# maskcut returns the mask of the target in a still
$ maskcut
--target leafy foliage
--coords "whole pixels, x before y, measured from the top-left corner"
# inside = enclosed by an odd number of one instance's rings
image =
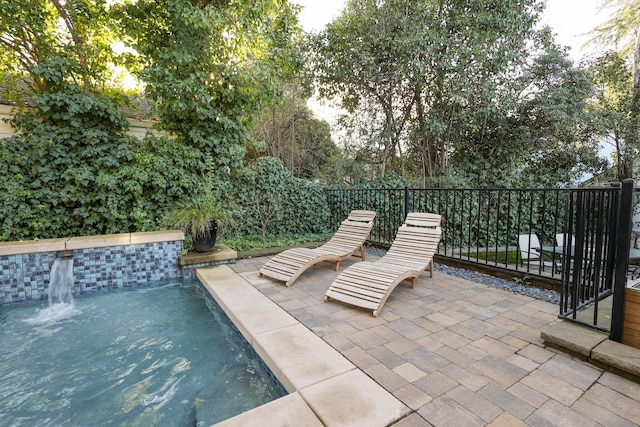
[[[586,70],[575,66],[567,57],[565,51],[554,44],[546,29],[538,34],[537,50],[518,78],[514,80],[510,97],[518,101],[504,99],[501,104],[476,111],[467,121],[465,132],[466,138],[455,144],[456,148],[452,157],[452,165],[476,188],[497,186],[502,188],[527,187],[553,187],[564,184],[573,184],[587,171],[599,171],[603,166],[598,156],[598,143],[587,109],[588,101],[593,95],[593,86]]]
[[[616,179],[620,180],[632,177],[636,168],[633,161],[640,150],[640,3],[634,0],[605,0],[603,5],[610,9],[610,18],[595,29],[590,43],[613,50],[592,61],[591,68],[599,90],[597,99],[593,104],[599,127],[600,135],[613,141],[616,166]]]
[[[103,0],[1,0],[0,5],[0,70],[3,77],[4,96],[19,102],[26,93],[35,93],[45,90],[50,83],[47,74],[41,72],[38,68],[52,62],[63,63],[65,67],[58,67],[57,72],[65,72],[60,76],[54,76],[57,81],[61,76],[69,83],[74,83],[87,90],[97,92],[113,92],[112,81],[112,65],[120,63],[111,46],[116,38],[107,9],[107,2]]]
[[[261,236],[255,237],[248,237],[238,236],[230,237],[225,239],[225,244],[236,251],[244,251],[275,247],[280,248],[294,246],[299,246],[300,244],[314,242],[323,242],[329,239],[332,234],[328,233],[322,233],[320,234],[289,235],[268,236],[263,239]]]
[[[592,35],[591,43],[603,47],[610,49],[614,47],[619,47],[621,56],[628,58],[632,58],[637,52],[640,47],[637,42],[640,40],[640,4],[634,0],[603,0],[602,5],[604,9],[608,9],[610,18],[601,24],[593,30]],[[635,58],[635,62],[636,72],[640,64],[640,59]]]
[[[127,124],[120,109],[108,99],[82,89],[76,85],[60,82],[60,87],[42,93],[33,99],[34,108],[17,114],[13,124],[21,132],[0,143],[0,174],[6,178],[0,182],[2,198],[0,236],[4,240],[43,238],[152,230],[157,229],[163,205],[186,194],[188,188],[196,185],[199,177],[191,171],[202,162],[201,154],[192,149],[171,143],[167,140],[149,136],[141,141],[125,135]]]
[[[254,153],[249,153],[252,158],[259,155],[265,155],[280,158],[295,177],[311,179],[320,176],[332,157],[338,155],[339,151],[333,142],[329,125],[326,121],[315,118],[312,111],[306,106],[306,100],[299,86],[294,84],[284,86],[284,100],[280,104],[270,106],[258,116],[252,133],[255,139],[265,144],[263,149],[255,148]]]
[[[404,0],[349,0],[343,14],[327,26],[326,30],[310,40],[311,73],[324,97],[338,97],[355,125],[362,129],[363,142],[382,176],[389,169],[406,176],[408,167],[419,170],[424,182],[426,178],[443,174],[449,169],[449,158],[452,151],[464,145],[470,127],[481,133],[486,122],[476,122],[473,115],[496,112],[506,115],[505,109],[497,105],[510,85],[510,72],[523,58],[541,7],[541,2],[535,0],[486,2],[477,0],[414,1]],[[415,161],[407,164],[409,150]]]
[[[6,71],[4,83],[16,83],[15,100],[24,98],[23,83],[31,87],[30,109],[18,113],[12,125],[22,133],[1,142],[0,172],[6,178],[0,185],[1,239],[13,239],[87,235],[157,229],[167,206],[202,194],[202,176],[213,168],[227,187],[231,170],[241,166],[253,114],[262,106],[276,100],[281,79],[295,70],[299,61],[293,42],[298,32],[295,7],[283,0],[203,2],[196,0],[129,1],[81,0],[0,0],[0,70]],[[161,120],[159,127],[176,137],[171,139],[148,136],[141,141],[126,136],[127,123],[119,107],[125,100],[109,87],[113,80],[112,65],[125,64],[145,81],[149,99],[156,102]],[[111,46],[117,41],[125,48],[123,54],[116,56]]]
[[[211,223],[216,222],[216,231],[218,222],[230,218],[231,212],[223,208],[216,190],[208,185],[201,194],[195,195],[179,200],[175,205],[171,206],[162,221],[168,229],[178,229],[191,236],[192,239],[209,235]]]
[[[250,126],[253,115],[261,106],[275,99],[280,78],[296,66],[296,51],[291,43],[298,30],[294,8],[285,0],[260,0],[249,3],[235,1],[221,2],[206,2],[183,0],[140,0],[119,9],[120,20],[130,37],[132,46],[140,55],[139,60],[145,65],[139,77],[147,84],[147,97],[157,102],[160,119],[159,128],[175,135],[178,143],[193,147],[212,157],[217,167],[234,169],[241,166],[246,143],[250,140]]]
[[[596,168],[592,129],[620,141],[619,157],[627,167],[637,150],[640,94],[638,79],[624,70],[624,57],[607,56],[596,61],[591,68],[599,93],[589,118],[582,113],[592,89],[584,72],[571,64],[544,32],[533,31],[541,6],[541,0],[424,0],[349,0],[345,13],[307,44],[311,70],[322,96],[338,96],[350,114],[351,140],[344,157],[337,155],[326,124],[312,118],[297,87],[278,105],[284,81],[293,79],[301,64],[296,8],[286,0],[228,1],[176,0],[0,0],[0,74],[12,100],[23,101],[26,87],[32,109],[20,111],[12,124],[22,133],[0,142],[0,239],[12,239],[154,230],[170,204],[196,201],[214,186],[229,198],[221,203],[227,212],[239,204],[242,220],[226,233],[267,238],[279,234],[325,233],[331,215],[342,218],[358,204],[392,215],[404,206],[404,195],[391,190],[407,186],[412,178],[422,182],[522,185],[565,182],[580,171],[573,166]],[[148,98],[159,108],[160,128],[172,135],[171,139],[148,136],[141,141],[126,136],[127,124],[121,112],[122,92],[113,85],[115,65],[125,65],[145,83]],[[386,191],[348,203],[325,195],[319,185],[294,178],[284,164],[298,177],[322,176],[335,183],[347,179],[359,189],[365,176],[376,170],[386,177],[366,184]],[[620,4],[631,5],[620,18],[637,20],[635,1],[619,0]],[[117,56],[112,47],[116,41],[127,49]],[[214,170],[215,184],[202,177]],[[283,159],[258,158],[263,152]],[[345,210],[336,214],[328,205]]]
[[[362,183],[355,185],[355,188],[387,189],[391,189],[404,188],[409,186],[409,182],[406,177],[401,176],[393,174],[388,174],[381,177],[376,177],[368,180]]]
[[[268,235],[327,233],[329,211],[321,185],[294,178],[279,159],[267,157],[262,157],[241,170],[234,179],[232,183],[238,194],[236,202],[241,212],[241,218],[233,229],[233,233],[242,236],[260,235],[264,240]]]
[[[594,117],[594,124],[600,137],[613,145],[616,166],[614,179],[620,180],[633,177],[635,159],[640,152],[640,129],[637,124],[640,117],[640,104],[636,98],[633,82],[633,77],[624,60],[618,53],[610,52],[592,61],[590,68],[591,75],[597,89],[595,98],[591,103],[590,108]]]

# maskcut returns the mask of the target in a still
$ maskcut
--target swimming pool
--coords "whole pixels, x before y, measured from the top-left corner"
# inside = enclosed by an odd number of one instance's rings
[[[0,426],[87,426],[120,425],[155,426],[210,425],[282,396],[284,391],[269,375],[258,359],[224,320],[224,315],[217,306],[210,310],[199,292],[200,283],[173,282],[110,290],[75,297],[75,307],[48,308],[44,303],[22,303],[0,307]]]

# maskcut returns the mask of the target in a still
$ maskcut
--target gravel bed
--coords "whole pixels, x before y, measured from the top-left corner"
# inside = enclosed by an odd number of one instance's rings
[[[462,278],[471,281],[500,289],[527,296],[555,304],[559,304],[560,300],[560,294],[555,291],[522,284],[475,271],[435,263],[435,271]]]
[[[527,296],[554,304],[559,304],[560,300],[560,294],[556,291],[530,286],[471,270],[435,263],[435,271],[489,286],[518,294]],[[375,256],[383,256],[387,251],[377,248],[366,248],[366,252]]]

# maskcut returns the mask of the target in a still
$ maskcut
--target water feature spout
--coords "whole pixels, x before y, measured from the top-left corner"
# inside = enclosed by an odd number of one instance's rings
[[[58,251],[51,268],[49,286],[49,305],[57,304],[61,303],[66,304],[73,304],[73,286],[74,282],[73,271],[73,251]]]
[[[73,258],[74,254],[74,251],[72,250],[65,250],[61,251],[57,251],[56,254],[56,258],[69,258],[69,257]]]

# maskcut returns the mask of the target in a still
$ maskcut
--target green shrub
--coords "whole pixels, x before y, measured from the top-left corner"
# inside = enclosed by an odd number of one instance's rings
[[[268,235],[264,239],[260,236],[251,236],[247,237],[239,236],[230,237],[224,240],[224,244],[237,251],[245,251],[254,249],[258,249],[276,247],[280,248],[293,246],[297,246],[304,243],[314,242],[321,243],[330,239],[333,234],[327,233],[319,234],[289,235],[272,236]]]
[[[294,178],[278,159],[261,158],[230,176],[228,169],[217,171],[212,169],[213,162],[197,149],[167,138],[148,135],[141,140],[126,135],[127,123],[119,106],[107,97],[88,92],[73,84],[60,83],[56,87],[37,95],[32,101],[32,108],[18,113],[12,123],[19,133],[0,143],[0,205],[0,240],[12,240],[120,233],[157,230],[170,204],[190,199],[196,189],[201,189],[206,176],[213,175],[221,193],[227,196],[225,202],[227,210],[240,212],[234,227],[224,232],[225,236],[276,236],[327,233],[329,209],[321,185]]]
[[[32,100],[33,108],[17,113],[12,124],[20,133],[0,143],[0,176],[5,177],[0,183],[0,240],[12,240],[117,233],[157,229],[164,205],[181,197],[199,178],[204,167],[201,154],[193,149],[176,145],[167,139],[148,136],[143,141],[126,135],[127,123],[120,108],[108,98],[88,92],[75,85],[62,83],[63,88],[41,93]]]
[[[358,188],[379,189],[383,188],[386,189],[393,189],[404,188],[410,186],[409,180],[405,177],[393,174],[388,174],[381,177],[377,177],[373,178],[355,186],[354,188]]]
[[[327,233],[329,213],[326,198],[321,185],[293,177],[280,160],[270,157],[263,157],[241,169],[232,181],[233,191],[237,194],[236,201],[239,207],[241,219],[236,224],[231,233],[237,236],[261,236],[263,240],[269,235],[306,234]]]

